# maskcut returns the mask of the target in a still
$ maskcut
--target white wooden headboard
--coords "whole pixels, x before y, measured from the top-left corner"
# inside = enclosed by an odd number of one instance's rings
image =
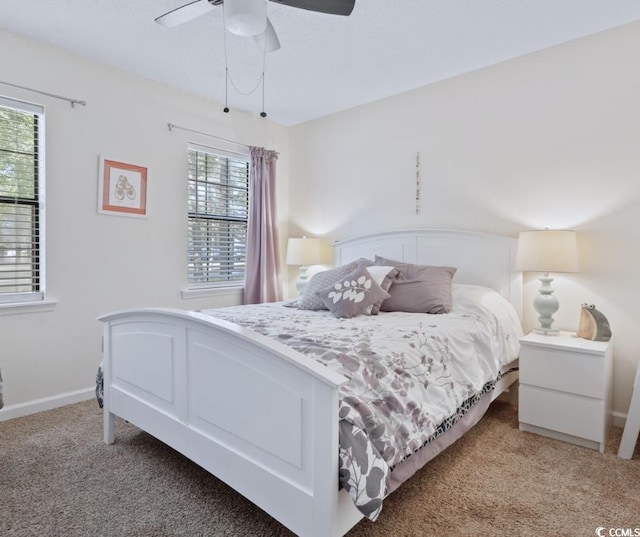
[[[415,229],[379,233],[341,241],[334,243],[336,265],[340,265],[362,257],[371,259],[377,255],[404,262],[422,264],[452,266],[458,268],[453,283],[461,283],[483,285],[494,289],[499,292],[512,303],[522,317],[522,274],[514,269],[517,239],[507,236],[468,231],[443,229]]]

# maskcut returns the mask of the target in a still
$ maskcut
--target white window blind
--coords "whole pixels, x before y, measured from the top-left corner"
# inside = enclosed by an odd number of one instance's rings
[[[41,235],[44,219],[42,198],[43,186],[43,168],[42,163],[44,123],[44,109],[38,106],[0,97],[0,303],[34,301],[43,299],[43,271]]]
[[[248,188],[249,174],[249,156],[238,155],[220,150],[191,144],[188,149],[188,276],[189,288],[215,287],[239,285],[244,280],[246,261],[247,227],[249,204]]]

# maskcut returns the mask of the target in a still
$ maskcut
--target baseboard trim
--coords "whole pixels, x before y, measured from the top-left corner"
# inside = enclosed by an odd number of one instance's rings
[[[627,417],[627,413],[624,413],[616,411],[612,411],[612,421],[613,425],[624,429]]]
[[[38,399],[19,404],[6,406],[0,410],[0,422],[15,418],[21,417],[43,411],[50,410],[67,405],[85,401],[95,397],[95,387],[90,387],[84,389],[65,393],[50,397]],[[611,411],[613,426],[624,428],[628,414],[616,411]]]
[[[13,405],[6,406],[0,410],[0,422],[16,418],[22,417],[39,412],[53,409],[71,404],[85,401],[95,397],[95,388],[92,387],[84,389],[70,392]]]

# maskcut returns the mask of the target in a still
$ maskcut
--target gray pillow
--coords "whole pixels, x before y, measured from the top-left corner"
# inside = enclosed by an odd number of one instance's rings
[[[360,266],[367,267],[375,265],[375,262],[367,258],[361,257],[355,261],[359,267]]]
[[[352,272],[332,285],[322,290],[317,293],[332,314],[339,318],[350,318],[364,312],[372,305],[382,301],[390,296],[376,281],[365,267],[359,266]]]
[[[403,263],[376,256],[375,261],[376,265],[393,265],[400,271],[389,289],[390,298],[383,302],[379,311],[400,311],[414,313],[428,313],[435,314],[450,313],[452,305],[451,290],[452,281],[457,269],[453,267],[422,265]]]
[[[324,302],[317,294],[320,290],[333,285],[337,281],[349,274],[357,268],[358,264],[355,261],[348,264],[314,274],[308,282],[301,296],[289,305],[306,310],[317,310],[328,309]]]

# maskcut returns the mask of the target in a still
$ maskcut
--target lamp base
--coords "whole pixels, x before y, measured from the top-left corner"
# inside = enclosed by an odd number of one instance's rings
[[[552,316],[559,308],[559,303],[557,299],[553,294],[553,290],[550,285],[553,279],[546,273],[538,279],[542,282],[538,294],[534,300],[534,308],[539,315],[538,320],[541,325],[534,330],[539,333],[550,334],[559,332],[551,327],[554,320]]]
[[[308,266],[300,266],[299,271],[299,276],[296,282],[296,289],[299,296],[303,296],[304,292],[307,282],[307,274]]]
[[[554,335],[558,335],[561,331],[557,329],[546,329],[538,327],[533,329],[533,332],[544,335],[549,335],[553,336]]]

